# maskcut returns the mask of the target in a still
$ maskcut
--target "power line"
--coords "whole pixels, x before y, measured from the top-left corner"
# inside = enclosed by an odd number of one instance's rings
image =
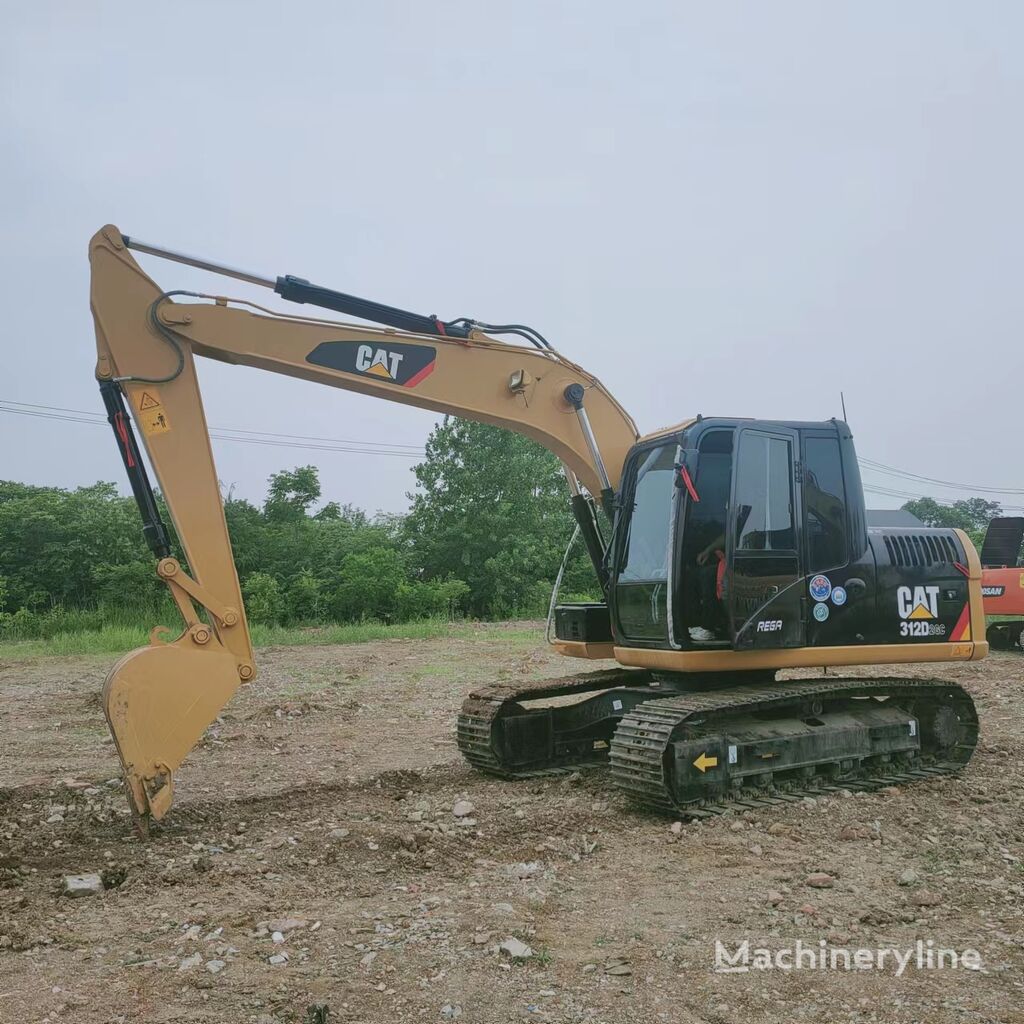
[[[426,450],[421,446],[398,443],[364,441],[213,426],[209,435],[213,439],[275,447],[357,454],[391,455],[409,458],[422,458]],[[0,399],[0,412],[68,422],[104,425],[106,420],[102,413],[48,405]],[[858,458],[859,465],[869,471],[976,494],[1024,495],[1024,488],[998,488],[950,482],[912,473],[867,458]],[[916,492],[886,487],[865,485],[865,491],[879,495],[913,500],[931,496]],[[1003,505],[1005,510],[1024,511],[1023,506]],[[949,506],[951,502],[933,498],[938,504]]]
[[[418,459],[423,457],[423,452],[390,450],[380,447],[355,447],[351,445],[367,446],[375,442],[352,442],[347,446],[333,442],[333,439],[321,439],[329,443],[315,444],[271,439],[274,435],[266,437],[240,437],[211,431],[209,436],[214,439],[272,447],[354,454],[367,454],[381,456],[395,456],[403,458]],[[0,412],[44,419],[78,423],[103,427],[107,424],[105,418],[100,414],[69,415],[53,412],[8,408],[0,403]],[[68,412],[84,412],[79,410],[68,410]],[[214,428],[218,430],[231,428]],[[88,418],[95,415],[99,418]]]
[[[866,483],[863,488],[865,492],[906,500],[918,500],[927,498],[944,507],[952,507],[957,503],[953,500],[939,499],[920,493],[884,487],[876,487]],[[1003,511],[1024,511],[1024,506],[1008,505],[997,502]]]
[[[392,443],[288,434],[239,428],[212,426],[210,436],[218,439],[256,442],[254,438],[275,438],[290,441],[316,442],[316,444],[288,445],[281,441],[266,441],[261,443],[277,446],[309,448],[315,450],[356,451],[360,453],[391,454],[419,457],[426,453],[423,446]],[[0,399],[0,411],[49,419],[103,425],[107,422],[103,414],[90,411]],[[355,445],[354,449],[331,447],[337,445]],[[226,434],[246,434],[254,437],[231,437]],[[6,406],[21,406],[22,408],[6,408]]]
[[[102,426],[106,422],[102,419],[93,419],[82,416],[65,415],[27,410],[11,409],[0,406],[0,411],[21,415],[49,419],[60,420]]]
[[[355,440],[326,438],[315,436],[299,435],[262,431],[256,431],[239,428],[222,427],[212,427],[212,429],[224,432],[294,440],[322,442],[342,444],[353,444],[377,448],[401,450],[403,454],[412,454],[421,455],[425,453],[425,448],[421,445]]]
[[[858,458],[859,463],[867,469],[886,475],[905,478],[943,487],[976,493],[986,493],[1024,495],[1024,488],[997,488],[989,486],[972,485],[941,480],[904,471],[870,459]]]
[[[353,444],[371,447],[381,447],[412,450],[419,453],[424,451],[424,446],[399,443],[392,443],[321,437],[317,436],[295,435],[239,428],[213,426],[211,429],[233,433],[252,434],[262,436],[340,444]],[[106,421],[104,414],[96,412],[0,399],[1,404],[11,406],[19,406],[32,409],[45,410],[53,412],[71,413],[96,419]]]

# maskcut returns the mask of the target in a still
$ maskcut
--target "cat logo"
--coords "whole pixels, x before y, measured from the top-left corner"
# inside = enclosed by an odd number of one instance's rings
[[[897,604],[900,618],[904,620],[930,620],[938,617],[938,586],[900,586],[897,591]]]
[[[379,348],[375,350],[371,345],[360,345],[357,350],[355,363],[356,369],[362,372],[372,374],[393,381],[397,380],[399,367],[405,355]]]
[[[346,373],[375,378],[382,382],[413,389],[434,371],[436,363],[436,349],[428,345],[392,342],[385,346],[374,340],[340,341],[322,343],[306,356],[307,362]]]

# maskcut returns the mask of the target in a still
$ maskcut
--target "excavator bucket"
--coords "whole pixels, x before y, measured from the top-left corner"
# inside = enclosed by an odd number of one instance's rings
[[[107,677],[103,691],[103,707],[123,767],[129,803],[137,829],[145,837],[151,819],[160,820],[172,803],[175,774],[180,764],[240,685],[236,658],[214,640],[200,648],[195,646],[188,632],[174,642],[136,649],[119,660]]]

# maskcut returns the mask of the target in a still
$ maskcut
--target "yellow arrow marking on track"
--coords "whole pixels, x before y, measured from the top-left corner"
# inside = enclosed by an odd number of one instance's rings
[[[694,767],[703,773],[709,768],[717,767],[719,759],[715,756],[709,756],[704,751],[693,763]]]

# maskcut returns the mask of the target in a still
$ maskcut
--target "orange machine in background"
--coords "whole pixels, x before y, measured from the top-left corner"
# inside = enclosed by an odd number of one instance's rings
[[[1024,538],[1024,517],[993,519],[989,525],[981,553],[983,569],[982,582],[983,605],[986,616],[1020,616],[1014,620],[1003,619],[990,624],[987,630],[987,638],[992,648],[1006,650],[1024,650],[1024,566],[1019,565],[1022,542]]]

